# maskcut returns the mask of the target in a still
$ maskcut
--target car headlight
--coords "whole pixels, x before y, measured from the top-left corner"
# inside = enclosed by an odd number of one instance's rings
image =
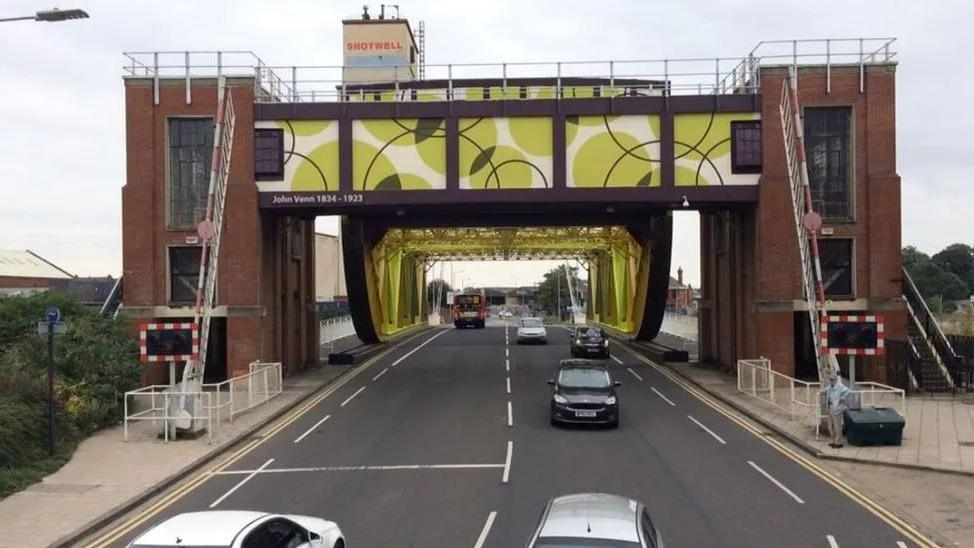
[[[554,394],[553,397],[554,402],[560,404],[567,404],[567,399],[561,395],[559,394]]]
[[[616,396],[610,396],[604,401],[605,405],[614,405],[618,402]]]
[[[576,339],[575,342],[575,344],[579,345],[583,343],[582,342],[580,339]]]
[[[609,342],[608,339],[604,339],[603,342],[603,346],[607,347],[609,346]]]

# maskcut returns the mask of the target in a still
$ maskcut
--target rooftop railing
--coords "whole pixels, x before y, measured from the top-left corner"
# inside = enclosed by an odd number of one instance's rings
[[[355,67],[332,65],[269,65],[251,51],[178,51],[126,52],[124,71],[127,76],[153,78],[157,100],[159,79],[185,79],[187,103],[191,101],[191,79],[222,76],[244,76],[254,78],[256,100],[260,102],[399,101],[444,101],[498,99],[516,100],[520,99],[696,95],[756,93],[760,86],[760,68],[770,66],[800,66],[819,65],[825,67],[827,90],[831,91],[832,68],[836,66],[858,66],[861,92],[864,86],[866,65],[893,63],[895,38],[855,38],[761,41],[744,57],[687,58],[677,59],[436,64],[425,66],[426,80],[416,80],[416,66]]]

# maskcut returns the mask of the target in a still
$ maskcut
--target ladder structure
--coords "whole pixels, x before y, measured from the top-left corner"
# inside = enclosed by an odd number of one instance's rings
[[[183,372],[183,390],[197,392],[203,379],[213,309],[215,305],[220,246],[224,223],[227,186],[231,158],[235,117],[231,94],[226,89],[225,77],[220,76],[218,83],[218,100],[209,185],[205,217],[198,225],[197,230],[202,242],[194,321],[200,328],[198,359],[188,362]]]
[[[833,354],[823,354],[821,349],[820,332],[822,318],[827,315],[822,274],[818,250],[817,234],[822,224],[822,217],[814,211],[808,175],[802,118],[797,95],[797,78],[796,69],[792,67],[783,82],[779,106],[789,179],[789,187],[792,199],[793,213],[801,265],[803,295],[806,301],[819,379],[825,385],[829,373],[838,371],[837,360]]]

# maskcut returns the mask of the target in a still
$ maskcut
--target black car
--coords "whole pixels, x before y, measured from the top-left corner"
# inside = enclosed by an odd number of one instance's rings
[[[574,329],[569,344],[572,357],[588,357],[593,356],[603,358],[609,358],[609,342],[607,337],[600,327],[590,326],[579,326]]]
[[[619,406],[615,388],[622,384],[617,381],[613,381],[607,367],[599,362],[581,359],[561,360],[558,367],[556,379],[547,381],[549,385],[554,386],[550,406],[550,420],[553,425],[561,423],[603,423],[615,428],[619,424]]]

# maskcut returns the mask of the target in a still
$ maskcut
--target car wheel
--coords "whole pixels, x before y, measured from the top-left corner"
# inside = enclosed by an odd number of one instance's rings
[[[340,539],[334,544],[334,548],[345,548],[345,544],[343,540],[344,539]]]
[[[608,424],[609,428],[613,428],[614,429],[619,427],[619,421],[618,416],[615,420],[609,423]]]
[[[550,417],[550,422],[551,426],[558,426],[559,423],[558,423],[557,419],[553,416]]]

